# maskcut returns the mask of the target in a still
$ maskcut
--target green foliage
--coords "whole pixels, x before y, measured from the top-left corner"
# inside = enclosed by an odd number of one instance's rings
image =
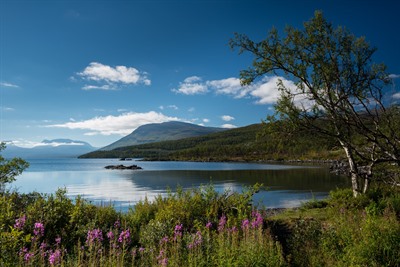
[[[29,164],[24,160],[20,158],[14,158],[10,160],[8,160],[1,156],[1,153],[0,156],[0,193],[3,193],[5,189],[5,185],[14,181],[15,181],[15,177],[22,173],[25,169],[29,167]],[[6,148],[5,144],[4,143],[0,143],[0,152]]]

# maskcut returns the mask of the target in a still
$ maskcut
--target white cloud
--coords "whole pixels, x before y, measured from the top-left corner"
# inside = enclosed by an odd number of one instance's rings
[[[178,89],[172,89],[173,92],[182,94],[189,95],[203,94],[208,92],[208,88],[206,84],[203,83],[201,78],[197,76],[192,76],[187,78],[182,82],[180,83]]]
[[[117,90],[117,87],[107,84],[99,86],[93,85],[85,85],[83,88],[82,86],[82,90]]]
[[[190,107],[188,110],[188,112],[194,112],[195,110],[195,108],[194,107]]]
[[[236,128],[237,128],[237,126],[232,124],[224,124],[219,127],[229,129]]]
[[[288,88],[292,88],[292,89],[296,88],[295,84],[293,82],[282,77],[276,76],[271,76],[273,77],[266,76],[259,82],[255,84],[254,85],[254,90],[252,90],[251,95],[259,99],[256,103],[261,104],[272,104],[276,102],[280,95],[280,90],[279,92],[277,83],[278,84],[280,80],[281,80],[284,86]]]
[[[11,83],[5,82],[0,82],[0,86],[3,87],[15,88],[19,88],[19,86]]]
[[[400,74],[390,74],[388,77],[391,79],[395,79],[400,78]]]
[[[113,67],[96,62],[92,62],[81,72],[77,73],[78,75],[87,80],[99,82],[105,82],[108,84],[99,86],[95,85],[86,85],[81,89],[86,90],[98,89],[103,90],[116,90],[116,84],[137,84],[141,83],[145,85],[151,85],[151,81],[148,77],[148,73],[144,72],[141,72],[135,68],[131,67],[123,66],[119,66]]]
[[[209,123],[211,121],[209,119],[205,118],[202,120],[204,123]]]
[[[242,86],[240,83],[240,79],[236,78],[226,78],[226,79],[207,81],[207,85],[214,90],[216,94],[221,94],[230,95],[234,97],[235,98],[240,98],[244,97],[251,91],[251,87],[247,86]]]
[[[400,93],[395,93],[394,95],[393,93],[393,98],[396,99],[400,99]]]
[[[229,121],[236,119],[235,118],[231,116],[227,115],[223,115],[222,117],[221,115],[221,119],[228,122]]]
[[[130,133],[137,128],[142,125],[152,123],[158,123],[175,120],[179,121],[180,119],[176,117],[170,117],[160,113],[153,111],[145,113],[136,113],[134,112],[126,113],[116,116],[108,115],[110,116],[96,117],[88,120],[72,122],[68,122],[61,124],[48,125],[47,127],[74,129],[88,130],[89,132],[85,133],[85,135],[111,135],[115,134],[120,135],[126,135]]]
[[[72,142],[62,142],[50,141],[46,141],[38,142],[20,139],[21,140],[16,140],[6,142],[15,146],[16,146],[24,148],[45,147],[44,146],[55,147],[62,146],[60,145],[67,146],[80,146],[84,145],[83,143],[71,141]]]

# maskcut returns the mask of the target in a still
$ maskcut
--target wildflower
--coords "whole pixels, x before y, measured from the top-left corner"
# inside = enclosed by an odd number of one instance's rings
[[[34,255],[33,253],[27,252],[24,256],[24,260],[27,264],[29,262]]]
[[[58,237],[55,239],[56,245],[60,245],[61,241],[61,237]]]
[[[224,229],[226,222],[226,216],[224,215],[222,215],[219,221],[218,227],[218,231],[222,231]]]
[[[49,264],[52,266],[59,264],[61,259],[61,251],[58,249],[57,248],[54,252],[50,252],[49,259]]]
[[[252,228],[256,228],[263,225],[263,219],[261,214],[257,211],[253,211],[252,215],[254,219],[253,220],[251,224],[252,226]]]
[[[143,253],[145,249],[146,248],[140,247],[139,250],[140,253]]]
[[[178,236],[180,237],[182,236],[183,224],[179,224],[175,226],[174,235],[174,239],[175,241]]]
[[[115,220],[114,227],[115,228],[117,229],[120,228],[121,225],[119,220],[117,220],[116,222]]]
[[[119,235],[118,242],[121,243],[130,243],[131,239],[130,238],[130,230],[128,229],[126,230],[121,232],[120,237]]]
[[[212,227],[212,223],[210,222],[208,222],[205,227],[208,229],[210,229]]]
[[[39,222],[37,222],[34,224],[34,228],[33,232],[35,236],[39,236],[39,235],[43,236],[44,234],[44,227],[43,223]]]
[[[109,240],[112,240],[114,237],[114,233],[110,230],[106,235]]]
[[[39,250],[40,248],[41,256],[44,258],[47,254],[47,250],[46,252],[47,244],[43,242],[40,244]]]
[[[242,229],[244,230],[248,229],[250,223],[248,219],[246,219],[242,221]]]
[[[89,246],[93,244],[97,241],[99,243],[101,243],[103,241],[103,237],[102,232],[100,229],[95,229],[91,230],[88,230],[86,244]]]
[[[14,228],[20,230],[22,230],[25,224],[26,220],[26,215],[23,215],[23,216],[15,220]]]
[[[27,253],[28,252],[28,248],[24,247],[21,249],[20,250],[19,255],[21,256]]]

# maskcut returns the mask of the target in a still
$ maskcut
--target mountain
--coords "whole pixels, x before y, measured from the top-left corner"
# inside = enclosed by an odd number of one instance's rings
[[[13,144],[9,143],[4,151],[2,151],[2,156],[6,158],[20,157],[25,159],[38,158],[67,158],[76,157],[82,154],[88,153],[93,151],[97,149],[86,142],[67,139],[56,139],[52,140],[43,140],[42,142],[31,148],[20,147]]]
[[[313,135],[308,132],[299,132],[294,135],[289,135],[284,133],[278,134],[267,132],[264,124],[253,124],[247,126],[195,137],[130,146],[122,147],[107,151],[103,151],[99,150],[80,156],[80,158],[142,158],[146,160],[190,161],[248,161],[283,160],[337,160],[342,157],[342,153],[337,150],[337,145],[334,140]]]
[[[190,137],[200,136],[208,134],[222,131],[227,130],[222,128],[209,127],[205,127],[193,124],[183,122],[173,121],[168,122],[160,123],[155,123],[143,125],[139,127],[130,134],[111,144],[99,150],[112,150],[116,148],[150,143],[173,140],[177,140]]]

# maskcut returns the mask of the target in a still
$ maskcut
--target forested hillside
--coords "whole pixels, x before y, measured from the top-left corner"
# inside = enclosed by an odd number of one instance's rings
[[[279,160],[284,159],[288,160],[321,159],[330,159],[339,157],[340,153],[336,151],[335,143],[330,140],[322,139],[318,139],[314,136],[304,132],[291,136],[286,132],[282,132],[282,135],[269,133],[265,132],[265,124],[254,124],[248,126],[202,136],[182,139],[173,141],[166,141],[118,148],[110,151],[97,151],[83,155],[79,158],[143,158],[147,160],[180,160],[203,161],[248,161],[271,160]]]

